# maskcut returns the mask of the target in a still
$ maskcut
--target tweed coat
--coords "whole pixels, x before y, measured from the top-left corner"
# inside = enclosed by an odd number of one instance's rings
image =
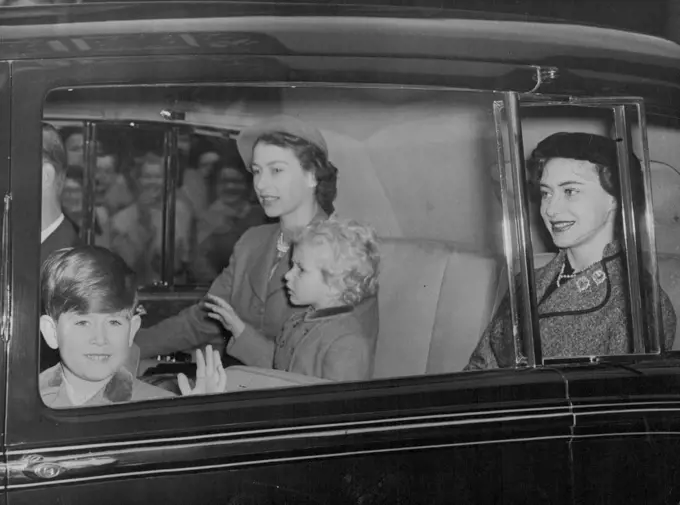
[[[284,276],[290,267],[290,251],[279,261],[274,272],[270,275],[276,256],[276,244],[280,231],[279,224],[268,224],[248,229],[236,244],[229,265],[213,282],[209,289],[209,293],[224,299],[229,303],[244,322],[273,342],[288,318],[294,313],[303,312],[306,308],[292,306],[286,294]],[[139,346],[142,358],[200,347],[221,335],[228,336],[220,324],[207,317],[207,313],[200,304],[196,304],[150,328],[139,330],[134,342]],[[378,324],[378,310],[377,297],[370,297],[355,308],[354,314],[361,323],[364,335],[373,342],[377,340]]]
[[[229,354],[239,359],[246,365],[269,368],[332,380],[361,380],[370,378],[375,346],[363,333],[361,324],[356,317],[351,307],[347,306],[293,314],[286,322],[280,335],[276,337],[275,341],[259,333],[249,325],[238,338],[232,339],[227,348]]]
[[[624,354],[631,352],[630,319],[625,270],[625,257],[618,243],[607,244],[601,261],[590,266],[546,296],[546,290],[556,279],[565,261],[566,251],[562,250],[546,265],[536,271],[536,291],[540,333],[544,357],[559,357]],[[515,352],[513,342],[509,296],[506,295],[489,325],[482,336],[465,369],[469,370],[515,366]],[[671,349],[675,334],[676,316],[672,305],[666,293],[660,290],[663,338],[661,343],[664,349]]]
[[[176,396],[171,392],[146,383],[136,379],[126,368],[121,368],[102,389],[81,406],[91,406],[134,401],[141,401]],[[40,373],[39,379],[39,390],[43,401],[49,408],[65,408],[74,407],[67,393],[63,375],[63,369],[60,363]]]

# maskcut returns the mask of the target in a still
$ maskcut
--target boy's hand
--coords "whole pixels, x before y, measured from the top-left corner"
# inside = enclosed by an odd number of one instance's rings
[[[197,367],[195,387],[192,389],[185,374],[178,374],[178,384],[183,396],[203,394],[211,394],[224,392],[226,385],[226,374],[222,364],[219,352],[212,349],[212,345],[207,345],[205,351],[205,359],[200,349],[196,349],[196,361]]]
[[[232,307],[223,299],[213,295],[207,294],[203,303],[204,308],[208,311],[208,317],[212,318],[220,322],[235,338],[239,337],[245,328],[245,324],[236,313]]]

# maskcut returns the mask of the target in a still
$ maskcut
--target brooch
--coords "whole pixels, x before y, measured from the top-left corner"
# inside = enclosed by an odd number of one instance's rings
[[[582,292],[588,289],[590,285],[590,283],[587,277],[584,276],[577,279],[576,280],[576,285],[579,292]]]
[[[592,278],[596,285],[599,285],[603,283],[606,279],[606,275],[603,270],[599,269],[593,273]]]

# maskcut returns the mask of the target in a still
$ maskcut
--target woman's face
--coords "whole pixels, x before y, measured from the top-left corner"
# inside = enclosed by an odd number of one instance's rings
[[[553,158],[545,165],[540,183],[541,189],[541,200],[540,213],[545,225],[550,233],[556,246],[562,249],[576,247],[592,243],[599,243],[603,246],[612,241],[614,237],[614,225],[617,209],[617,203],[614,197],[605,191],[600,183],[597,167],[588,161],[560,158]]]
[[[290,149],[259,142],[254,148],[252,163],[253,183],[258,199],[268,217],[281,217],[293,214],[297,211],[314,206],[316,181],[313,174],[303,169],[294,152]]]

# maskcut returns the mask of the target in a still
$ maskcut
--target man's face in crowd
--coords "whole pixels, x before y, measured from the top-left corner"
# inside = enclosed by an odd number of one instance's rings
[[[98,196],[103,196],[113,184],[115,182],[116,174],[116,160],[114,155],[104,155],[102,156],[98,156],[97,159],[94,176],[95,186],[95,191]]]
[[[65,146],[67,153],[67,162],[68,166],[77,166],[84,167],[84,139],[82,133],[73,133],[65,140]]]
[[[162,203],[164,188],[164,168],[162,159],[154,157],[149,157],[142,165],[140,171],[139,183],[140,189],[140,202],[144,205],[154,205]]]

